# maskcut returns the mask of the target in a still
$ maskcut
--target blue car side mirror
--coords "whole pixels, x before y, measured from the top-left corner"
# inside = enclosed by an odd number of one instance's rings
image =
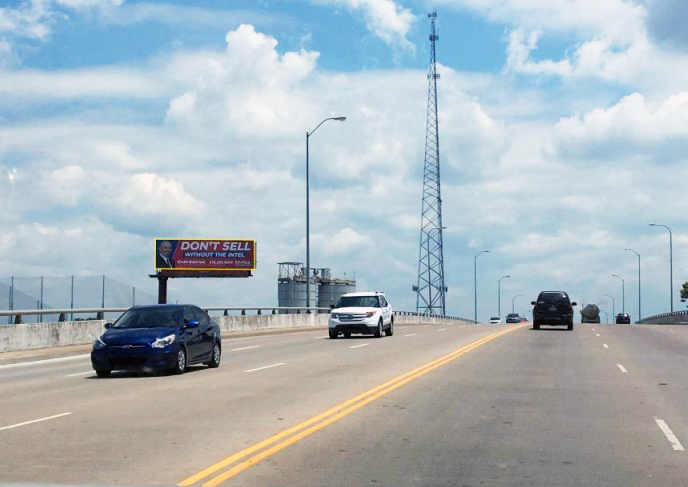
[[[185,327],[188,328],[196,328],[199,326],[199,322],[196,320],[187,320],[189,321],[185,321]]]
[[[108,329],[112,327],[113,325],[113,323],[112,322],[108,322],[104,324],[104,328]]]

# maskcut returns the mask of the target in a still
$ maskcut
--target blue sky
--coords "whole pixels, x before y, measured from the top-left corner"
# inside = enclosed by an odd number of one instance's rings
[[[326,117],[347,115],[345,124],[326,123],[311,140],[311,259],[314,267],[331,267],[336,275],[356,275],[359,289],[384,289],[397,309],[414,310],[417,273],[427,88],[429,11],[437,10],[439,81],[438,87],[447,305],[449,313],[473,317],[473,258],[481,249],[491,250],[479,259],[478,316],[484,320],[497,311],[497,279],[510,274],[502,283],[502,315],[519,294],[516,311],[525,312],[540,289],[564,289],[582,303],[595,302],[612,314],[606,293],[622,299],[617,274],[625,278],[626,310],[637,316],[637,259],[626,247],[641,253],[643,316],[668,310],[668,232],[647,225],[655,220],[673,229],[674,304],[679,309],[678,288],[688,277],[685,184],[688,179],[688,41],[684,29],[688,8],[679,0],[578,0],[570,3],[545,0],[325,0],[158,2],[115,0],[0,1],[0,254],[4,256],[0,276],[104,275],[155,293],[155,281],[150,278],[154,237],[252,237],[259,241],[259,266],[254,278],[232,281],[174,280],[169,299],[216,305],[256,306],[277,304],[277,262],[305,260],[305,134]]]

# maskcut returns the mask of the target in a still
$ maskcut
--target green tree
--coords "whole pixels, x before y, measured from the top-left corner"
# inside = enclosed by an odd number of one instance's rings
[[[688,300],[688,281],[684,283],[683,282],[682,288],[680,292],[681,301],[685,301]]]

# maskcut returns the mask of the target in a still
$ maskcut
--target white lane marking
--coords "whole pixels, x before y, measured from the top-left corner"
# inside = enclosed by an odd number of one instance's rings
[[[673,449],[677,451],[684,451],[684,448],[678,439],[674,434],[665,421],[661,419],[655,418],[655,421],[668,440],[671,444]]]
[[[600,337],[600,334],[598,333],[595,334],[597,335],[595,336]]]
[[[3,427],[0,427],[0,431],[6,430],[26,425],[35,423],[49,420],[65,416],[73,414],[71,412],[68,412],[55,415],[34,420],[24,422],[16,424]]]
[[[414,333],[410,334],[404,335],[404,337],[417,336],[415,335],[417,334]]]
[[[329,334],[328,336],[320,336],[314,338],[316,339],[320,339],[329,338]]]
[[[446,328],[441,328],[443,329],[439,329],[436,331],[441,332],[442,331],[446,331]]]
[[[364,347],[369,345],[369,343],[364,343],[366,344],[362,344],[354,346],[348,347],[351,349],[359,348]]]
[[[79,373],[71,374],[70,374],[65,377],[73,377],[85,375],[89,374],[93,374],[94,372],[92,369],[91,371]]]
[[[79,355],[40,360],[0,365],[0,369],[5,369],[21,367],[51,363],[67,361],[82,359],[86,357],[90,357],[90,354],[83,354]]]
[[[232,349],[229,351],[233,352],[245,350],[251,349],[260,348],[260,345],[255,345],[257,346],[251,346],[238,348]]]
[[[610,347],[606,344],[603,344],[603,347],[607,349]]]
[[[253,369],[245,370],[244,372],[248,373],[258,371],[267,369],[280,366],[285,365],[285,363],[277,363],[279,364],[275,364],[267,366],[257,368]]]
[[[592,330],[593,332],[596,331],[595,328],[591,328],[591,332]]]
[[[627,371],[625,367],[621,364],[617,364],[617,366],[620,370],[623,373],[627,373]]]

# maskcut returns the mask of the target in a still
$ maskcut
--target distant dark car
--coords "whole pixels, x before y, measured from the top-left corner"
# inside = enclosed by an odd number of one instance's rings
[[[537,301],[530,302],[533,306],[533,329],[538,330],[542,325],[555,326],[566,326],[569,330],[573,330],[573,306],[577,306],[577,302],[571,302],[567,293],[562,291],[544,291],[539,294]]]
[[[631,318],[629,314],[625,313],[618,313],[616,317],[616,324],[630,324],[631,322]]]
[[[221,337],[220,328],[205,311],[194,305],[175,305],[162,305],[136,306],[126,311],[113,323],[106,323],[104,334],[95,341],[91,354],[92,366],[99,377],[108,377],[112,370],[164,370],[179,374],[183,373],[188,365],[201,363],[213,368],[219,366],[221,357]]]
[[[518,314],[516,313],[511,313],[507,315],[506,319],[506,323],[518,323],[520,322],[520,318]]]

